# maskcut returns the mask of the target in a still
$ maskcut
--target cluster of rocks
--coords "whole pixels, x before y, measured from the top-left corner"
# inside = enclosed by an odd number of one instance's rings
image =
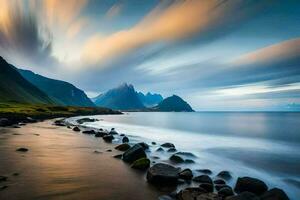
[[[172,154],[169,158],[169,163],[156,163],[149,159],[146,152],[149,151],[149,145],[143,142],[131,145],[129,142],[129,138],[123,134],[118,134],[116,130],[113,128],[109,131],[101,129],[97,130],[85,130],[78,126],[73,127],[73,131],[80,132],[80,131],[85,134],[91,134],[97,137],[102,137],[105,142],[112,142],[116,135],[121,138],[122,143],[116,146],[115,149],[124,153],[113,156],[116,158],[121,159],[125,162],[130,164],[132,168],[146,171],[146,176],[148,183],[163,187],[168,186],[176,186],[184,184],[187,186],[180,190],[167,195],[162,196],[158,199],[165,200],[170,200],[174,199],[181,200],[287,200],[289,199],[283,190],[277,188],[269,189],[267,185],[262,181],[258,179],[250,177],[239,177],[236,182],[234,189],[226,183],[232,177],[229,171],[220,171],[213,180],[211,177],[212,171],[208,169],[203,169],[195,170],[196,174],[203,174],[195,176],[193,171],[189,168],[183,169],[176,167],[177,164],[186,163],[193,163],[193,159],[186,159],[186,157],[191,158],[196,156],[189,152],[178,152],[174,144],[170,143],[161,144],[156,150],[156,152],[166,151]],[[153,156],[152,155],[153,160],[159,157]],[[152,145],[156,145],[156,143],[152,141]],[[86,119],[85,121],[91,121]]]
[[[0,118],[0,127],[6,127],[21,128],[19,127],[27,124],[25,123],[34,123],[39,121],[30,117],[26,117],[24,118]]]

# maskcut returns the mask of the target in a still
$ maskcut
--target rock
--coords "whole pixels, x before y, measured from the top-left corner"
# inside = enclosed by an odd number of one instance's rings
[[[109,134],[114,135],[118,135],[118,132],[114,130],[111,130],[109,133]]]
[[[254,194],[250,192],[243,192],[235,196],[231,196],[226,198],[226,200],[260,200],[259,197],[258,197]]]
[[[200,169],[196,170],[196,171],[206,174],[212,174],[212,171],[208,169]]]
[[[100,132],[95,133],[95,137],[102,137],[106,135],[107,135],[107,133],[102,131],[98,131]]]
[[[219,196],[226,197],[234,195],[232,188],[228,186],[229,187],[224,187],[219,190],[218,192]]]
[[[165,150],[164,149],[160,147],[156,149],[157,152],[161,152]]]
[[[158,199],[159,200],[176,200],[174,198],[169,195],[161,195],[163,196],[159,196]]]
[[[4,127],[13,125],[13,122],[6,118],[0,118],[0,127]]]
[[[95,134],[97,133],[93,130],[86,130],[81,132],[84,134]]]
[[[200,187],[207,191],[208,192],[213,192],[214,189],[213,184],[207,183],[202,183],[198,186]]]
[[[192,164],[196,162],[195,161],[190,159],[185,159],[184,163],[188,164]]]
[[[217,176],[226,180],[232,179],[230,178],[232,177],[229,171],[221,171],[221,172],[217,174]]]
[[[236,183],[235,188],[235,192],[240,193],[247,191],[247,192],[251,192],[257,195],[261,195],[268,190],[268,188],[266,184],[262,181],[258,179],[249,177],[239,177]]]
[[[122,154],[116,154],[118,155],[114,155],[113,157],[118,159],[122,159]]]
[[[156,142],[153,142],[150,144],[155,145],[156,145]]]
[[[193,153],[187,152],[178,152],[175,154],[189,157],[197,158],[196,157]]]
[[[147,176],[148,183],[149,182],[154,184],[167,185],[175,185],[177,184],[179,168],[176,168],[171,165],[162,163],[157,163],[148,169]]]
[[[193,174],[191,170],[187,168],[188,169],[185,169],[178,173],[179,178],[181,178],[185,180],[191,180],[193,178]]]
[[[157,156],[151,156],[152,159],[156,159],[156,160],[161,158]]]
[[[201,176],[197,176],[193,178],[193,181],[201,183],[206,183],[213,184],[213,182],[211,178],[207,175],[199,175]]]
[[[0,182],[5,181],[7,181],[8,177],[4,176],[0,176]]]
[[[145,169],[149,168],[150,164],[150,160],[147,158],[141,158],[133,162],[133,164],[131,166],[132,168],[142,170],[147,170]]]
[[[221,190],[223,188],[227,187],[231,188],[231,187],[225,184],[216,184],[215,187],[217,191]]]
[[[161,145],[162,147],[169,148],[175,148],[175,145],[171,143],[165,143]]]
[[[109,152],[113,152],[112,151],[111,149],[109,149],[105,151]]]
[[[79,132],[80,130],[80,128],[76,126],[73,128],[73,131]]]
[[[94,153],[98,153],[96,154],[103,153],[101,151],[95,150]]]
[[[217,179],[213,181],[215,185],[216,184],[225,184],[227,183],[223,180],[221,179]]]
[[[23,152],[27,152],[29,150],[26,148],[22,147],[17,149],[16,150],[16,151]]]
[[[86,122],[92,122],[99,121],[97,119],[87,118],[84,118],[76,120],[77,123],[82,124]]]
[[[174,154],[168,159],[175,163],[183,163],[184,161],[184,159],[179,156],[175,154]]]
[[[166,151],[169,152],[176,152],[177,151],[176,148],[172,148],[174,147],[170,148]]]
[[[216,194],[208,193],[202,188],[198,187],[191,187],[181,190],[177,195],[177,199],[180,200],[222,200],[216,197],[218,196]]]
[[[14,125],[13,124],[12,128],[22,128],[20,126]]]
[[[69,129],[71,129],[71,127],[69,126],[66,127]]]
[[[20,174],[16,172],[11,175],[15,176],[19,176]]]
[[[106,142],[113,142],[111,141],[115,138],[114,137],[113,135],[105,135],[104,137],[103,135],[103,140]]]
[[[24,121],[27,123],[34,123],[39,122],[37,120],[30,117],[26,117],[26,119]]]
[[[122,138],[122,143],[128,143],[129,142],[129,138],[125,136]]]
[[[59,120],[54,121],[54,125],[59,126],[66,126],[64,122],[65,121],[61,119]]]
[[[134,146],[130,148],[125,152],[124,152],[123,156],[123,160],[126,162],[127,162],[131,163],[141,158],[147,157],[144,150],[142,146],[138,144],[135,144]]]
[[[264,193],[260,198],[262,200],[289,200],[288,196],[286,194],[283,190],[276,188],[274,188]]]
[[[128,145],[130,144],[124,143],[122,144],[121,144],[115,147],[116,150],[122,151],[126,151],[132,146]]]
[[[149,149],[149,145],[143,142],[139,143],[138,144],[143,147],[144,151],[145,150]]]

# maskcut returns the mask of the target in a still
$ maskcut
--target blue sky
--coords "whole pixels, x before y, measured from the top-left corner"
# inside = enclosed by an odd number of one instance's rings
[[[0,0],[0,54],[10,62],[19,67],[29,69],[46,76],[68,81],[87,92],[90,96],[94,96],[124,82],[132,83],[139,91],[161,93],[164,97],[174,94],[178,94],[188,101],[197,110],[247,110],[251,111],[262,110],[300,110],[300,2],[296,0],[240,0],[234,1],[222,0],[159,0],[77,0],[68,0],[64,1],[52,0],[39,1],[33,0]]]

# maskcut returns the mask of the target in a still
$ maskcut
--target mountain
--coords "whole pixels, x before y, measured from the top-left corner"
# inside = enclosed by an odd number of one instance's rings
[[[118,87],[110,90],[105,93],[102,94],[95,98],[95,102],[94,103],[98,106],[107,107],[112,109],[123,110],[132,110],[141,109],[145,108],[145,107],[139,98],[137,93],[134,88],[131,84],[124,83]]]
[[[19,73],[27,80],[38,88],[45,93],[54,100],[57,104],[65,106],[76,106],[91,107],[95,106],[95,105],[87,96],[83,91],[77,88],[73,85],[67,82],[48,78],[34,73],[33,72],[28,70],[18,69]]]
[[[154,107],[153,108],[154,111],[175,112],[194,112],[194,111],[188,103],[183,100],[183,99],[176,95],[175,95],[166,98],[156,106]]]
[[[13,66],[8,63],[0,56],[0,101],[4,102],[9,101],[19,102],[24,103],[47,104],[53,104],[54,102],[53,100],[49,98],[46,94],[39,89],[28,81],[16,70],[14,66]]]
[[[138,93],[139,98],[143,104],[143,105],[147,107],[151,107],[155,106],[163,100],[163,97],[159,94],[153,93],[155,94],[153,94],[149,92],[145,95],[141,92]]]

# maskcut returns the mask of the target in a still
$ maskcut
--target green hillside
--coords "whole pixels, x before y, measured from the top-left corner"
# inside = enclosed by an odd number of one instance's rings
[[[54,102],[53,100],[49,98],[46,94],[33,85],[21,76],[17,70],[11,65],[9,64],[0,56],[0,102],[20,102],[24,103],[47,104],[53,104]]]

